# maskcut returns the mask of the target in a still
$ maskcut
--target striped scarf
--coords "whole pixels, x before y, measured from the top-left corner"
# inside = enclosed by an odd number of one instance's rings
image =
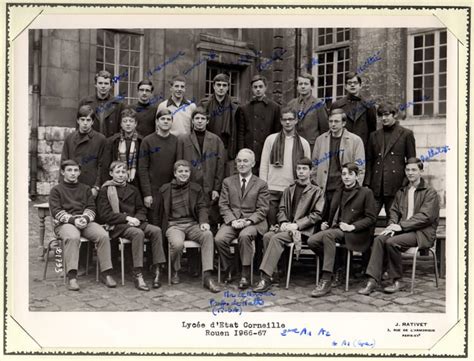
[[[132,182],[134,179],[136,174],[138,155],[138,134],[135,130],[131,137],[126,138],[123,129],[120,132],[120,139],[118,149],[118,160],[126,163],[128,168],[128,182]],[[131,140],[130,148],[128,158],[127,160],[127,147],[126,142],[127,138]]]

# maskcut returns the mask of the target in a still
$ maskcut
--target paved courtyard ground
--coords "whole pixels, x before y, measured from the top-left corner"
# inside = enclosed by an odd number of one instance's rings
[[[384,294],[380,289],[369,296],[358,295],[357,290],[364,285],[364,279],[351,277],[349,291],[345,293],[343,285],[333,289],[329,295],[317,299],[309,297],[315,282],[314,259],[303,262],[294,262],[289,290],[284,289],[284,283],[279,287],[274,286],[267,294],[257,296],[251,292],[238,293],[237,281],[228,285],[222,284],[223,291],[215,295],[202,288],[200,279],[189,276],[186,272],[181,272],[181,284],[168,286],[165,275],[162,277],[163,285],[160,289],[143,292],[136,290],[131,277],[127,274],[124,287],[120,283],[120,269],[116,270],[114,276],[119,285],[114,289],[107,289],[103,284],[95,282],[95,260],[91,262],[90,273],[78,278],[81,289],[77,292],[68,291],[60,274],[55,272],[53,261],[49,265],[46,280],[43,281],[44,262],[37,257],[42,253],[38,246],[39,234],[39,218],[32,204],[44,202],[44,198],[29,204],[29,292],[30,298],[29,303],[31,311],[165,311],[241,312],[295,312],[422,312],[426,313],[445,312],[445,279],[439,279],[439,288],[435,288],[433,262],[419,261],[417,267],[415,290],[413,294],[409,293],[409,283],[411,272],[411,261],[404,266],[404,283],[407,288],[393,295]],[[51,224],[47,219],[45,241],[51,238]],[[151,275],[146,275],[146,281],[151,285]],[[54,256],[52,252],[49,259],[53,260]],[[256,274],[254,282],[259,280]]]

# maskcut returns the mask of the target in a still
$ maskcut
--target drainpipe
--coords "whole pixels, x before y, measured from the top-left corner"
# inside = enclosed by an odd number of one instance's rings
[[[40,67],[41,33],[41,29],[34,30],[33,41],[33,68],[32,91],[32,105],[31,110],[32,110],[30,134],[30,181],[29,190],[30,198],[34,200],[37,195],[37,183],[38,161],[38,154],[37,150],[38,144],[38,130],[40,114]]]
[[[299,74],[301,63],[301,29],[297,28],[295,30],[295,52],[294,67],[295,75],[294,80],[294,84],[296,84],[296,81]],[[294,97],[298,96],[297,95],[296,85],[292,88],[294,88]]]

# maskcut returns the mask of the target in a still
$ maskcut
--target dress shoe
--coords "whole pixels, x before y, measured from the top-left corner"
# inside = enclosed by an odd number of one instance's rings
[[[135,277],[134,280],[135,286],[138,290],[145,291],[149,291],[150,289],[145,282],[142,273],[138,273],[133,277]]]
[[[211,292],[216,293],[221,292],[221,290],[217,283],[210,277],[209,277],[205,280],[204,285],[204,287],[210,290]]]
[[[68,289],[72,291],[78,291],[80,288],[77,282],[77,279],[75,278],[70,278],[68,284]]]
[[[107,276],[101,275],[101,280],[107,287],[111,288],[115,288],[117,285],[116,281],[115,281],[111,275],[105,275]]]
[[[330,281],[332,280],[322,279],[317,287],[312,291],[311,296],[312,297],[319,297],[323,296],[327,294],[331,291],[332,281]]]
[[[155,272],[155,276],[153,280],[153,288],[157,289],[161,287],[161,284],[159,278],[160,280],[160,271],[157,269]]]
[[[393,282],[393,284],[384,288],[384,292],[387,293],[393,293],[398,292],[402,287],[402,283],[399,281],[397,280]]]
[[[335,275],[334,279],[332,283],[332,287],[336,287],[340,286],[343,282],[344,278],[344,273],[342,269],[338,269],[335,274]]]
[[[382,276],[382,280],[386,280],[390,279],[390,275],[389,277],[388,272],[384,272]]]
[[[369,279],[365,287],[358,290],[358,294],[364,295],[368,295],[371,293],[376,289],[377,285],[376,281],[373,279]]]
[[[173,284],[178,284],[180,283],[180,279],[177,271],[172,273],[171,282]]]
[[[271,288],[272,284],[272,282],[271,282],[265,278],[261,278],[256,287],[253,288],[253,292],[258,293],[262,293],[267,291]]]
[[[246,289],[248,288],[250,284],[246,277],[241,277],[240,282],[239,280],[238,288],[241,289]]]

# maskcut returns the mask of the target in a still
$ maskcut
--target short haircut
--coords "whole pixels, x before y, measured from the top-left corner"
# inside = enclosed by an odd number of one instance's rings
[[[342,120],[343,122],[347,122],[347,116],[344,110],[345,109],[339,108],[336,108],[332,109],[329,115],[330,118],[333,115],[342,115]]]
[[[177,160],[174,164],[174,172],[176,172],[179,167],[182,166],[188,167],[191,170],[192,167],[190,162],[186,160],[180,159],[182,160]]]
[[[358,73],[354,72],[348,72],[347,74],[346,72],[345,83],[346,85],[347,83],[347,82],[355,77],[356,77],[360,85],[361,83],[362,85],[362,80]]]
[[[128,117],[132,118],[136,118],[136,110],[130,105],[126,105],[122,111],[121,112],[121,118]]]
[[[109,78],[107,79],[112,79],[112,77],[111,73],[106,70],[101,70],[95,74],[95,83],[97,83],[97,81],[98,77]]]
[[[95,113],[93,109],[90,105],[85,104],[85,105],[80,106],[77,112],[77,119],[81,118],[79,117],[84,117],[91,116],[92,120],[95,120]]]
[[[79,163],[72,159],[68,159],[61,162],[60,168],[63,172],[67,166],[75,166],[79,167],[80,170],[81,168],[81,167]]]
[[[246,153],[250,154],[254,162],[255,160],[255,154],[251,149],[247,148],[242,148],[237,154],[236,159],[240,153]]]
[[[284,107],[281,111],[281,120],[284,114],[290,113],[295,117],[293,118],[298,119],[298,115],[296,110],[292,108],[287,106],[288,107]]]
[[[394,116],[398,114],[398,109],[393,103],[389,102],[384,102],[380,104],[377,110],[377,114],[380,116],[381,116],[385,113],[390,113]]]
[[[418,168],[421,170],[423,170],[423,163],[419,158],[415,157],[410,157],[407,161],[405,165],[412,164],[417,164]]]
[[[208,118],[208,114],[206,109],[204,107],[200,106],[193,111],[191,115],[191,119],[194,119],[195,115],[200,114],[206,116],[206,118]]]
[[[262,75],[256,75],[252,78],[251,82],[251,86],[254,82],[261,81],[263,82],[266,87],[267,85],[267,81],[266,77],[265,77]]]
[[[140,86],[143,85],[147,85],[151,86],[151,90],[152,92],[154,91],[154,87],[152,82],[148,79],[144,79],[140,81],[137,85],[137,90],[139,90]]]
[[[298,160],[297,159],[296,165],[304,165],[309,166],[310,170],[312,168],[313,162],[307,157],[303,157]]]
[[[228,75],[223,73],[219,73],[213,78],[212,82],[214,85],[214,83],[219,81],[220,82],[225,82],[229,84],[230,84],[230,79]]]
[[[127,163],[123,161],[114,161],[110,164],[109,169],[109,171],[113,171],[116,168],[120,167],[124,167],[126,171],[128,168]]]
[[[306,72],[303,72],[299,74],[298,77],[299,79],[299,77],[307,79],[311,80],[310,81],[310,85],[313,86],[314,86],[315,79],[314,78],[312,75]]]
[[[172,86],[173,86],[174,82],[177,81],[178,81],[186,83],[186,78],[184,76],[178,75],[174,75],[176,76],[173,76],[169,82],[169,85]]]
[[[348,162],[348,163],[343,164],[341,169],[346,168],[350,171],[348,172],[353,172],[357,175],[358,175],[360,170],[357,164],[353,162]]]
[[[164,109],[159,110],[156,115],[155,120],[159,119],[161,116],[166,115],[171,115],[173,118],[173,114],[172,111],[167,108],[162,108]]]

